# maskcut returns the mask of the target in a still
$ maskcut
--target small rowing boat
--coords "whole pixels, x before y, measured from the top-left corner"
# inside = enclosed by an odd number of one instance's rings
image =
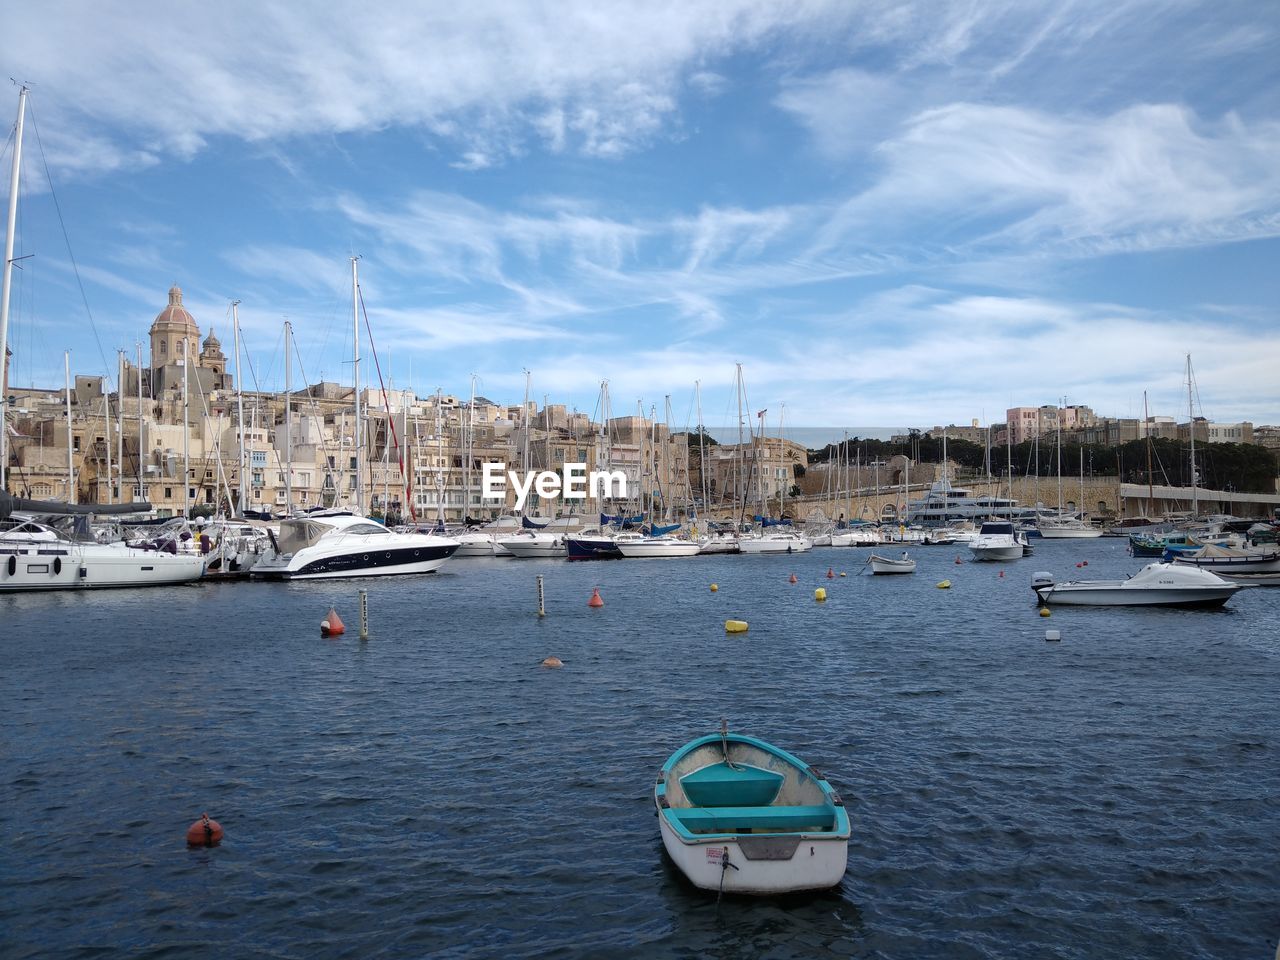
[[[670,756],[658,775],[654,796],[664,846],[679,869],[697,887],[710,891],[763,895],[829,888],[840,883],[846,868],[850,824],[842,799],[818,772],[784,750],[754,737],[729,733],[723,722],[721,732],[692,740]]]
[[[908,554],[904,551],[900,559],[888,558],[873,554],[869,557],[867,562],[870,566],[873,574],[910,574],[915,572],[916,566],[916,560],[908,558]]]

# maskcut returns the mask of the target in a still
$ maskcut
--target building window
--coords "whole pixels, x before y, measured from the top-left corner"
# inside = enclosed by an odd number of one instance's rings
[[[161,355],[167,355],[167,342],[161,339],[160,344],[160,351]]]
[[[172,487],[165,487],[164,490],[164,495],[163,493],[165,499],[172,499]]]

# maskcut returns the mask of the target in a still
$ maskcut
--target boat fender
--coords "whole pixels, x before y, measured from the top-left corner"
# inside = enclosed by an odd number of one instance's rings
[[[218,822],[210,819],[207,813],[202,813],[201,819],[194,822],[187,831],[187,841],[190,846],[198,846],[211,847],[217,845],[223,839],[224,831]]]
[[[54,558],[53,566],[53,570],[56,575],[60,575],[62,568],[62,561],[60,557]]]
[[[16,575],[17,567],[17,563],[16,556],[11,555],[8,559],[7,566],[8,575],[12,576]]]
[[[604,602],[600,595],[598,586],[593,591],[592,595],[587,604],[589,608],[601,608],[604,606]]]

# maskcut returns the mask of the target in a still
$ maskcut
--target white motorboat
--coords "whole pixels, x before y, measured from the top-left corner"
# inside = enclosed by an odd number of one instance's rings
[[[564,537],[538,530],[528,529],[506,536],[499,537],[496,541],[497,547],[514,557],[521,559],[542,558],[562,558],[566,556]]]
[[[976,561],[1008,561],[1018,559],[1024,556],[1026,542],[1016,533],[1012,522],[1007,520],[989,520],[983,523],[978,533],[969,543],[969,547]]]
[[[901,558],[897,559],[883,557],[873,554],[869,557],[867,562],[871,569],[873,574],[910,574],[915,572],[917,562],[904,551]]]
[[[1097,606],[1123,605],[1130,606],[1219,607],[1245,585],[1229,581],[1196,567],[1157,562],[1145,566],[1139,572],[1124,580],[1072,581],[1056,584],[1048,572],[1038,572],[1032,577],[1032,588],[1042,603]]]
[[[805,552],[813,548],[812,541],[801,535],[791,532],[778,531],[765,533],[757,536],[742,536],[738,542],[739,552],[743,554],[772,554]]]
[[[494,534],[481,530],[469,530],[448,534],[448,538],[458,543],[458,549],[455,553],[454,557],[493,557],[497,555],[497,548]]]
[[[638,535],[624,534],[616,538],[615,545],[624,558],[664,558],[693,556],[698,554],[702,546],[699,542],[681,539],[668,535],[647,537]]]
[[[1041,536],[1046,539],[1094,539],[1102,536],[1104,531],[1100,528],[1086,522],[1078,517],[1055,517],[1040,520],[1037,525]]]
[[[108,544],[72,539],[39,522],[29,520],[15,522],[0,533],[0,592],[157,586],[184,583],[199,579],[204,571],[205,559],[197,553],[133,548],[120,543]]]
[[[254,579],[309,579],[410,574],[433,572],[458,550],[458,544],[450,539],[427,533],[395,533],[376,521],[358,515],[314,513],[306,517],[283,520],[272,545],[249,572]]]
[[[730,533],[713,533],[700,539],[700,549],[699,553],[703,555],[740,553],[739,540],[736,534]]]
[[[1194,566],[1221,575],[1256,574],[1280,573],[1280,550],[1273,547],[1265,550],[1236,549],[1209,544],[1195,550],[1180,552],[1173,556],[1172,562],[1182,565]]]
[[[849,528],[834,530],[831,535],[831,547],[855,547],[879,545],[882,541],[882,536],[879,529],[871,525],[863,525]]]
[[[850,823],[843,801],[829,783],[812,767],[787,752],[761,739],[724,731],[690,741],[670,756],[659,773],[653,795],[664,847],[674,863],[697,888],[720,893],[771,895],[828,888],[839,884],[846,872]]]

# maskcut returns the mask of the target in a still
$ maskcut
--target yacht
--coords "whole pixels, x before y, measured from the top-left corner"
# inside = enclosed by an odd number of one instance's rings
[[[567,556],[564,537],[537,529],[526,529],[509,535],[500,537],[496,540],[496,545],[500,550],[500,556],[504,554],[523,559],[532,558],[561,558]]]
[[[739,552],[743,554],[769,554],[805,552],[813,548],[812,540],[796,533],[787,531],[772,531],[755,536],[744,536],[739,539]]]
[[[995,515],[1004,516],[1016,516],[1026,511],[1018,507],[1016,500],[996,495],[974,495],[970,489],[952,486],[946,479],[934,483],[923,499],[909,502],[906,519],[907,525],[937,526],[950,524],[955,521],[974,520]]]
[[[653,536],[646,536],[638,534],[622,534],[615,541],[616,547],[624,558],[662,558],[694,556],[700,552],[702,546],[699,542],[681,539],[669,535]]]
[[[1047,539],[1089,539],[1098,538],[1103,535],[1103,530],[1075,516],[1060,516],[1056,517],[1041,519],[1037,525],[1041,537]]]
[[[1007,561],[1019,559],[1025,555],[1026,542],[1015,530],[1012,522],[1008,520],[989,520],[983,523],[978,533],[969,543],[969,547],[976,561]]]
[[[273,543],[250,571],[252,578],[282,580],[375,576],[434,572],[459,549],[454,540],[427,533],[395,533],[376,521],[358,515],[313,513],[305,517],[281,521],[279,535],[272,534]]]
[[[196,580],[204,574],[205,559],[197,554],[133,548],[120,543],[105,544],[69,537],[49,526],[34,520],[9,521],[0,532],[0,593],[24,591],[155,586],[179,584]]]

